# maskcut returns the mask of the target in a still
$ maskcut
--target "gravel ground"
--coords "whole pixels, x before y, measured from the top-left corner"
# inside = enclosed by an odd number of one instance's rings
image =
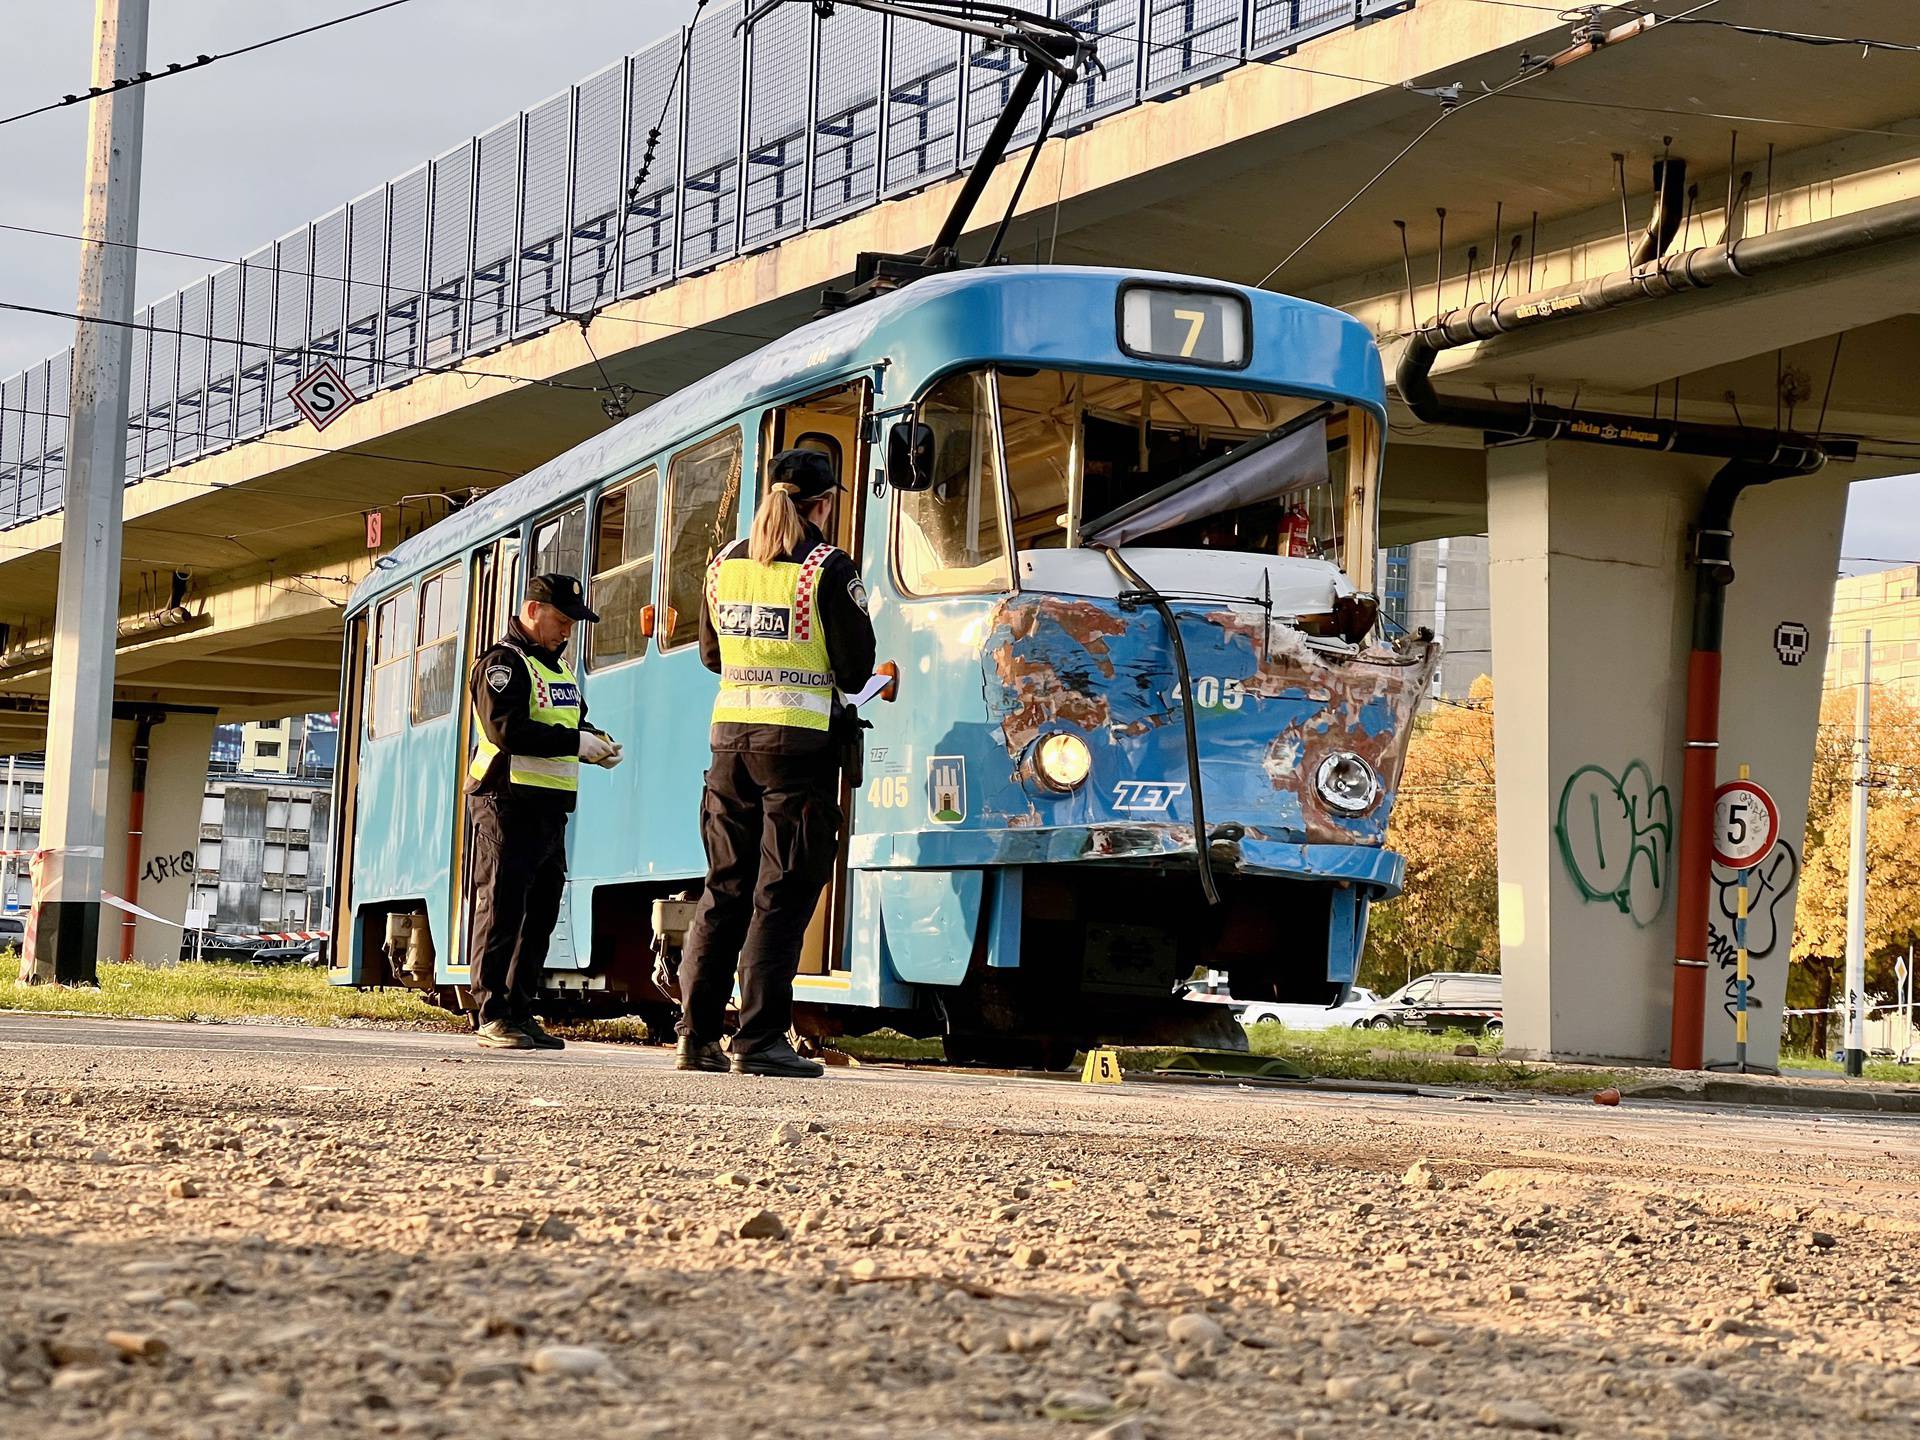
[[[1907,1435],[1920,1419],[1920,1205],[1914,1122],[1587,1104],[1076,1085],[860,1069],[810,1083],[673,1074],[658,1051],[577,1045],[563,1057],[483,1054],[454,1039],[37,1020],[0,1027],[0,1435],[230,1437],[380,1434],[486,1437],[1158,1437]]]

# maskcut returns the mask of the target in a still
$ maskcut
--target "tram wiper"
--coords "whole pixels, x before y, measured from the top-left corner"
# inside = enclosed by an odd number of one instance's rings
[[[1124,545],[1135,538],[1226,510],[1271,499],[1306,480],[1326,481],[1326,449],[1324,438],[1309,433],[1334,411],[1332,403],[1320,403],[1271,432],[1242,444],[1082,524],[1081,536],[1110,545]],[[1214,492],[1205,497],[1194,497],[1184,504],[1175,504],[1177,497],[1206,485]]]
[[[1195,852],[1202,891],[1209,906],[1221,903],[1212,869],[1211,848],[1213,837],[1206,826],[1201,770],[1192,697],[1193,691],[1183,641],[1175,614],[1164,596],[1143,578],[1114,547],[1096,541],[1088,547],[1101,551],[1124,581],[1159,614],[1168,631],[1179,684],[1188,774],[1188,791],[1192,803]],[[1240,838],[1225,833],[1222,838]]]

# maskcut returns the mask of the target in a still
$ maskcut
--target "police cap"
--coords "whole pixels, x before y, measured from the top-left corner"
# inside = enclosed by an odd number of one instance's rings
[[[773,483],[790,485],[794,488],[789,492],[796,500],[807,501],[840,489],[832,460],[822,451],[809,448],[795,448],[782,451],[774,456],[770,468],[770,478]]]
[[[597,622],[601,617],[586,605],[581,584],[576,577],[561,573],[550,573],[533,577],[528,583],[525,599],[552,605],[570,618],[579,621]]]

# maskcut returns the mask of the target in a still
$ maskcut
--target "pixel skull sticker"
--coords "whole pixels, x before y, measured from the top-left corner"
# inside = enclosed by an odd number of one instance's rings
[[[1810,648],[1810,630],[1801,622],[1783,621],[1776,628],[1773,635],[1773,645],[1780,663],[1789,667],[1797,667],[1804,661]]]

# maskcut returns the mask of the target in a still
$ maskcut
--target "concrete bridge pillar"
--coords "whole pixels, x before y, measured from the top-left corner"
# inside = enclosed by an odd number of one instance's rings
[[[1642,454],[1609,447],[1551,444],[1499,448],[1488,455],[1490,582],[1495,663],[1501,942],[1508,1046],[1538,1056],[1665,1062],[1670,1046],[1679,821],[1692,603],[1691,527],[1718,462]],[[1781,838],[1756,871],[1749,934],[1753,976],[1749,1060],[1775,1064],[1831,597],[1845,507],[1845,476],[1832,470],[1747,492],[1734,513],[1736,580],[1727,594],[1719,780],[1729,780],[1743,761],[1778,804]],[[1732,1057],[1734,874],[1716,868],[1709,903],[1715,933],[1707,980],[1706,1056],[1709,1063]]]
[[[126,955],[148,965],[178,959],[185,914],[191,899],[198,857],[201,812],[215,720],[215,713],[172,711],[155,714],[149,722],[116,718],[113,727],[103,888],[173,923],[138,918],[111,906],[103,909],[98,960],[117,963]],[[144,778],[137,836],[133,833],[135,781]],[[136,752],[143,743],[146,751],[144,767]]]

